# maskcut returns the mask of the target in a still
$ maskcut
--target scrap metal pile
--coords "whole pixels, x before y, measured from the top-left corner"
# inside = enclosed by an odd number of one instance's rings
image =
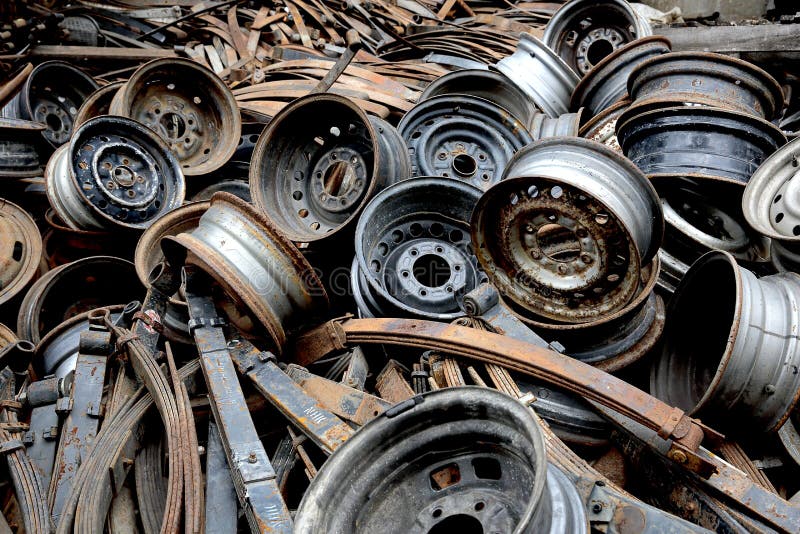
[[[773,75],[743,60],[707,52],[676,51],[624,0],[516,3],[481,0],[300,0],[203,2],[5,3],[0,11],[10,22],[1,28],[0,149],[0,382],[0,533],[244,532],[364,533],[800,532],[800,442],[795,405],[800,395],[800,140],[779,126],[797,103]]]

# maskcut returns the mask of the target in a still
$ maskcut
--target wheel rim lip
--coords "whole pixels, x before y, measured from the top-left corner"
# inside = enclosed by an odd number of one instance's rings
[[[11,282],[0,290],[0,304],[4,304],[15,297],[29,284],[36,274],[42,254],[43,249],[41,235],[35,223],[28,213],[16,204],[4,199],[0,199],[0,214],[13,220],[26,240],[23,244],[28,253],[17,274]]]
[[[800,236],[791,236],[780,233],[770,224],[766,222],[769,218],[769,207],[778,190],[788,181],[795,178],[799,180],[800,166],[794,167],[792,162],[796,155],[800,155],[800,137],[787,143],[763,161],[759,167],[751,177],[744,190],[742,201],[743,212],[748,223],[756,230],[766,236],[774,239],[789,242],[800,242]]]
[[[77,129],[93,117],[101,115],[108,115],[111,100],[116,93],[125,83],[124,81],[116,81],[101,87],[93,92],[83,103],[78,110],[74,120],[74,128]],[[102,113],[97,113],[96,105],[103,100],[107,100],[108,106]]]
[[[416,189],[424,187],[435,187],[444,189],[451,195],[461,195],[466,198],[471,197],[477,201],[481,194],[481,190],[467,183],[442,177],[417,177],[401,181],[376,194],[363,210],[356,226],[355,251],[355,261],[372,291],[406,314],[440,320],[448,320],[457,318],[465,314],[461,311],[446,313],[433,313],[411,307],[398,299],[383,288],[379,280],[371,272],[367,263],[366,245],[363,238],[367,227],[384,203],[390,203],[401,195],[410,193]],[[469,215],[464,219],[465,227],[465,233],[469,233]]]
[[[249,173],[249,182],[253,204],[264,212],[270,212],[270,195],[267,191],[275,188],[280,182],[273,177],[263,180],[261,169],[269,154],[270,145],[276,140],[284,123],[290,120],[292,115],[308,103],[325,102],[340,106],[355,114],[362,123],[369,135],[374,159],[368,186],[364,192],[361,200],[354,208],[349,217],[334,229],[325,234],[299,233],[289,226],[294,226],[294,221],[278,221],[274,222],[289,239],[297,243],[315,243],[340,234],[353,225],[375,193],[379,186],[378,181],[383,158],[377,131],[367,115],[355,104],[347,98],[337,95],[325,93],[321,94],[312,94],[296,99],[280,110],[261,133],[253,151]]]
[[[148,76],[167,66],[173,69],[183,70],[198,77],[207,83],[207,93],[220,113],[222,127],[230,120],[230,128],[220,128],[220,133],[229,135],[220,135],[220,142],[213,151],[215,157],[210,157],[198,164],[190,164],[186,168],[181,161],[181,171],[188,176],[202,175],[221,168],[235,152],[241,133],[241,115],[235,98],[230,90],[219,77],[207,68],[194,61],[182,58],[163,58],[150,61],[139,67],[119,89],[116,94],[111,107],[111,113],[130,117],[136,96],[147,84]]]
[[[180,164],[162,139],[148,128],[142,124],[130,118],[110,115],[104,115],[90,119],[79,127],[74,133],[68,147],[68,155],[62,157],[67,158],[67,165],[71,182],[80,195],[82,202],[96,215],[118,227],[141,230],[146,228],[159,218],[182,204],[185,198],[185,180]],[[150,155],[164,164],[158,175],[164,179],[165,191],[165,201],[153,217],[138,223],[131,223],[119,220],[101,210],[87,199],[78,184],[70,163],[83,142],[85,136],[101,132],[111,126],[118,128],[122,127],[126,137],[131,140],[136,140],[139,147]]]

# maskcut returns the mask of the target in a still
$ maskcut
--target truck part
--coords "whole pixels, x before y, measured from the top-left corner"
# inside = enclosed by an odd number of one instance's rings
[[[172,265],[193,264],[207,272],[223,289],[232,302],[227,304],[226,310],[233,323],[246,333],[265,331],[278,352],[285,346],[287,332],[297,328],[315,314],[322,312],[327,306],[327,294],[312,268],[300,253],[265,215],[235,196],[225,193],[218,193],[213,196],[208,209],[201,216],[197,228],[177,235],[164,237],[161,242],[168,260]]]
[[[468,184],[440,177],[421,177],[400,182],[379,193],[365,208],[357,223],[355,245],[356,255],[351,272],[354,293],[360,312],[365,316],[406,316],[448,320],[462,315],[456,295],[472,290],[485,278],[479,270],[469,244],[469,216],[480,195],[480,190]]]
[[[24,394],[24,403],[31,408],[30,427],[23,437],[28,456],[38,469],[40,478],[45,483],[51,480],[60,433],[61,422],[59,416],[59,411],[69,399],[72,386],[72,374],[65,379],[60,379],[53,376],[47,377],[29,384]]]
[[[42,132],[47,128],[44,124],[17,119],[5,118],[0,118],[0,178],[9,179],[28,178],[41,176],[43,171],[39,154],[38,146],[41,141]]]
[[[777,81],[765,71],[750,63],[733,57],[707,52],[687,51],[668,53],[652,57],[638,64],[630,74],[627,87],[632,99],[638,104],[651,101],[700,104],[752,115],[772,121],[782,109],[784,100],[783,91]]]
[[[525,125],[503,108],[493,102],[469,95],[449,94],[432,97],[420,102],[405,114],[398,125],[398,131],[407,145],[412,164],[410,176],[441,176],[464,181],[476,187],[484,189],[500,180],[506,165],[516,151],[532,141]]]
[[[570,109],[575,111],[584,106],[587,118],[592,118],[628,95],[627,85],[629,76],[635,67],[647,59],[668,53],[671,49],[671,44],[669,40],[661,36],[650,36],[637,39],[616,49],[593,66],[591,70],[587,72],[578,84],[571,96]]]
[[[472,245],[482,267],[507,299],[528,312],[555,321],[570,323],[587,322],[621,309],[632,299],[639,283],[639,270],[655,256],[663,230],[663,219],[655,191],[642,174],[627,160],[603,145],[579,138],[550,138],[530,145],[518,153],[509,165],[503,180],[483,196],[472,213]]]
[[[7,303],[27,287],[37,272],[42,254],[42,238],[34,221],[27,212],[18,206],[4,199],[0,199],[0,305]]]
[[[250,168],[250,189],[254,204],[262,211],[268,213],[280,230],[294,242],[314,242],[342,233],[353,225],[362,209],[375,194],[388,185],[410,176],[410,163],[404,143],[395,129],[383,120],[368,116],[349,99],[337,95],[319,94],[300,98],[285,107],[271,121],[256,143]]]
[[[589,72],[591,68],[615,50],[636,39],[652,35],[652,31],[648,22],[643,18],[624,0],[605,0],[600,2],[591,0],[570,0],[560,7],[547,24],[542,39],[546,45],[577,72],[583,75]]]
[[[794,333],[800,328],[796,311],[800,297],[800,277],[792,273],[768,276],[758,279],[749,271],[738,266],[730,253],[714,251],[704,255],[694,263],[676,290],[669,309],[663,351],[651,369],[651,390],[657,397],[732,430],[773,432],[785,422],[797,400],[800,389],[800,376],[793,371],[800,363],[800,345]],[[714,313],[709,313],[709,305],[713,305]]]
[[[607,146],[613,150],[621,154],[622,150],[618,142],[616,134],[616,125],[619,118],[630,106],[631,102],[628,98],[624,98],[596,115],[583,124],[579,131],[579,136],[598,142]]]
[[[157,133],[175,155],[185,175],[190,176],[206,174],[217,169],[227,162],[235,151],[241,133],[241,117],[234,97],[227,85],[207,67],[189,59],[165,58],[148,62],[134,72],[124,86],[120,88],[112,101],[110,113],[135,119]]]
[[[496,68],[520,88],[537,107],[553,118],[569,112],[569,99],[580,79],[574,70],[540,40],[528,33],[521,33],[516,52],[496,63]]]
[[[395,406],[366,425],[334,454],[323,466],[304,496],[296,517],[296,532],[335,531],[360,532],[440,532],[456,528],[486,531],[521,532],[589,532],[583,505],[573,485],[559,469],[547,464],[543,437],[536,423],[524,406],[504,394],[483,388],[463,387],[431,392]],[[343,496],[337,489],[343,483],[358,489]]]

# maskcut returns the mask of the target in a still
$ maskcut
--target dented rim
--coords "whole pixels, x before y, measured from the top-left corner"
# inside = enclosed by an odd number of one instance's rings
[[[133,118],[155,131],[165,142],[180,162],[183,173],[189,176],[206,174],[224,165],[231,157],[236,149],[241,133],[241,118],[236,100],[227,85],[209,69],[193,60],[170,58],[153,60],[141,66],[118,91],[111,104],[111,113]]]
[[[2,110],[2,116],[9,118],[14,118],[32,121],[47,125],[42,134],[46,141],[55,148],[67,142],[75,128],[74,121],[80,107],[87,97],[98,88],[98,84],[88,75],[81,70],[65,62],[59,61],[46,61],[35,67],[23,85],[20,91]]]
[[[574,486],[558,468],[548,464],[542,432],[526,407],[505,394],[485,388],[459,387],[430,392],[389,415],[386,411],[364,426],[327,460],[304,495],[295,519],[295,532],[408,532],[409,518],[414,518],[415,532],[446,532],[458,525],[486,532],[588,533],[588,523],[583,504]],[[356,488],[342,495],[341,487]]]
[[[585,106],[587,116],[591,118],[610,107],[617,102],[627,97],[628,93],[627,85],[629,76],[636,66],[649,58],[670,52],[671,44],[667,38],[660,36],[649,36],[631,42],[615,50],[599,62],[584,76],[576,87],[571,98],[570,109],[575,110]]]
[[[552,118],[543,113],[537,113],[533,118],[529,129],[533,141],[548,137],[577,136],[579,131],[583,113],[583,107],[576,112],[563,114],[555,118]]]
[[[731,431],[770,432],[780,428],[796,403],[800,386],[800,375],[794,371],[800,364],[800,341],[796,334],[800,328],[800,317],[796,312],[800,304],[800,276],[790,273],[767,276],[759,279],[751,272],[738,266],[734,258],[726,252],[713,251],[703,256],[693,264],[676,290],[669,308],[663,350],[651,369],[651,393],[664,401]]]
[[[4,199],[0,199],[0,306],[16,296],[31,282],[39,267],[42,254],[42,239],[36,224],[27,212],[18,206]]]
[[[313,243],[349,231],[366,204],[376,193],[391,184],[410,176],[410,163],[405,145],[394,127],[376,117],[369,117],[349,99],[332,94],[316,94],[297,99],[281,110],[262,133],[255,147],[250,172],[250,189],[254,204],[269,215],[275,223],[292,241]]]
[[[540,40],[527,33],[521,33],[516,52],[496,63],[496,68],[526,93],[536,106],[551,117],[557,117],[569,112],[569,99],[580,79],[574,70]]]
[[[652,31],[649,22],[642,17],[625,0],[570,0],[559,8],[546,25],[542,39],[547,46],[554,51],[578,73],[586,74],[597,64],[615,50],[636,39],[652,35]]]
[[[412,163],[412,176],[441,176],[465,182],[473,186],[484,189],[499,181],[508,162],[515,152],[533,140],[523,124],[504,109],[485,99],[466,95],[440,95],[420,102],[404,115],[397,128],[407,145]]]
[[[529,313],[555,321],[571,323],[588,322],[623,308],[633,297],[638,287],[640,268],[654,257],[663,233],[663,219],[657,195],[645,177],[626,160],[606,147],[580,138],[551,138],[530,145],[516,155],[507,170],[505,179],[484,195],[473,212],[472,223],[473,247],[482,266],[504,296]]]
[[[362,316],[398,316],[448,320],[463,316],[457,299],[487,279],[478,267],[469,242],[469,220],[471,212],[480,197],[480,190],[467,184],[440,177],[420,177],[403,181],[388,188],[376,196],[365,209],[357,223],[355,244],[356,256],[351,273],[351,281]]]
[[[197,266],[210,275],[224,290],[235,308],[223,303],[230,320],[246,333],[257,334],[265,330],[278,352],[284,347],[288,331],[298,328],[313,316],[324,312],[327,307],[328,297],[313,269],[298,250],[275,226],[270,219],[237,197],[224,192],[213,195],[208,210],[200,217],[199,225],[194,230],[162,238],[162,247],[169,262],[176,265],[186,262]]]
[[[633,100],[638,103],[668,99],[678,102],[697,103],[752,115],[770,120],[774,119],[783,107],[784,96],[780,84],[767,72],[748,62],[725,55],[707,52],[688,51],[667,53],[642,61],[631,73],[626,86]]]
[[[750,225],[756,230],[766,236],[788,242],[800,242],[800,159],[800,139],[794,139],[781,148],[765,160],[752,175],[745,189],[742,201],[744,215]]]

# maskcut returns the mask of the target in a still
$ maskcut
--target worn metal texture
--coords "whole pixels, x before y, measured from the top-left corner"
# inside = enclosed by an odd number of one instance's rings
[[[42,133],[46,128],[45,124],[17,119],[0,118],[0,178],[10,179],[40,177],[44,169],[41,164],[38,146]]]
[[[336,531],[365,532],[380,530],[388,532],[410,532],[424,532],[465,524],[473,528],[511,532],[588,532],[588,524],[583,506],[575,488],[562,472],[547,463],[543,438],[537,424],[525,407],[509,397],[491,390],[473,387],[431,392],[395,406],[366,425],[331,457],[315,478],[305,495],[296,516],[296,532]],[[339,491],[342,483],[356,490],[343,496]],[[365,495],[370,495],[369,504],[365,507]]]
[[[327,305],[327,295],[312,268],[300,253],[265,215],[235,196],[225,193],[216,193],[212,198],[210,206],[201,217],[197,229],[161,240],[168,258],[177,266],[183,263],[182,255],[188,263],[199,266],[221,285],[233,302],[228,304],[228,309],[240,329],[246,332],[264,330],[278,352],[286,343],[286,332],[299,326],[311,316],[323,311]]]
[[[463,181],[484,190],[500,180],[508,162],[515,152],[532,141],[527,126],[500,105],[476,96],[460,94],[444,94],[422,100],[402,117],[397,129],[407,145],[412,164],[410,176],[441,176]]]
[[[227,85],[207,68],[196,62],[185,59],[158,59],[147,63],[135,71],[113,99],[110,108],[112,114],[133,118],[150,128],[161,137],[180,163],[183,173],[188,176],[202,175],[221,167],[234,154],[241,132],[241,117],[234,97]]]
[[[7,302],[23,291],[36,274],[42,253],[42,238],[34,221],[27,212],[20,207],[4,199],[0,199],[0,305]]]
[[[532,139],[534,141],[547,137],[578,136],[583,110],[579,109],[576,113],[566,113],[554,118],[549,117],[543,113],[539,113],[535,114],[529,127]]]
[[[542,41],[577,72],[583,75],[587,73],[605,57],[628,42],[651,35],[652,31],[648,22],[643,18],[624,0],[606,0],[602,1],[584,0],[572,0],[567,2],[557,11],[546,25]]]
[[[603,144],[619,153],[623,152],[619,145],[616,134],[616,127],[617,121],[622,114],[630,107],[631,103],[630,99],[624,98],[604,110],[585,122],[581,127],[579,131],[580,136]]]
[[[538,108],[553,118],[569,112],[569,99],[580,79],[574,70],[540,40],[528,33],[522,33],[516,52],[496,63],[496,68],[518,86]]]
[[[356,225],[355,256],[350,276],[359,310],[366,317],[393,315],[448,320],[462,315],[457,299],[458,294],[470,291],[485,279],[469,249],[469,216],[480,195],[480,190],[466,183],[439,177],[420,177],[400,182],[379,193],[365,208]]]
[[[209,423],[206,453],[206,482],[205,525],[207,532],[234,532],[237,526],[238,514],[237,496],[228,465],[223,443],[217,425],[210,419]]]
[[[90,94],[98,88],[98,84],[86,73],[63,61],[47,61],[36,66],[24,82],[19,93],[0,110],[3,117],[38,122],[48,127],[41,133],[49,145],[55,148],[67,142],[75,128],[74,120],[81,105]]]
[[[693,103],[731,110],[773,120],[783,106],[784,95],[780,85],[770,74],[751,63],[729,56],[706,52],[671,52],[650,58],[638,64],[629,75],[627,89],[636,104],[652,101],[661,102],[669,100],[678,103]]]
[[[297,99],[272,119],[256,144],[250,169],[250,188],[254,204],[269,214],[283,233],[293,241],[313,243],[333,237],[349,238],[359,213],[373,196],[387,186],[410,176],[410,161],[403,141],[393,126],[376,117],[369,117],[351,101],[341,96],[326,94],[316,94]]]
[[[485,99],[506,110],[529,129],[533,118],[538,111],[535,105],[527,97],[513,82],[501,73],[485,69],[465,69],[455,71],[439,77],[429,84],[419,97],[418,102],[442,95],[468,95]]]
[[[86,122],[90,119],[98,116],[110,114],[110,108],[112,99],[125,82],[121,81],[117,81],[104,85],[93,92],[88,96],[78,110],[74,118],[73,128],[76,129]]]
[[[655,191],[643,175],[629,162],[603,145],[579,138],[548,138],[530,145],[516,155],[509,166],[503,181],[481,198],[472,215],[473,247],[483,268],[505,297],[530,314],[565,323],[587,322],[621,309],[632,299],[638,287],[640,267],[651,260],[660,244],[663,220]]]
[[[660,36],[650,36],[637,39],[616,49],[592,67],[579,82],[571,96],[570,109],[575,111],[584,106],[586,116],[591,118],[628,96],[628,79],[632,71],[646,59],[668,53],[671,49],[671,45],[668,39]]]
[[[69,380],[59,379],[55,377],[47,377],[28,386],[27,395],[27,402],[31,406],[30,427],[23,439],[27,452],[33,463],[37,466],[41,480],[46,481],[51,480],[58,443],[60,428],[60,418],[57,409],[57,401],[67,395],[68,397],[71,387],[71,377]]]
[[[758,279],[749,271],[738,266],[730,253],[710,252],[694,263],[677,289],[670,304],[663,351],[652,367],[650,388],[655,396],[732,432],[774,432],[785,422],[798,399],[800,376],[795,371],[800,363],[800,347],[796,333],[800,325],[796,311],[800,297],[800,277],[793,273],[768,276]]]
[[[746,184],[761,163],[787,141],[780,129],[763,119],[743,113],[708,107],[684,106],[671,106],[664,101],[656,103],[633,104],[618,120],[616,127],[617,138],[624,154],[648,176],[666,174],[680,174]]]

